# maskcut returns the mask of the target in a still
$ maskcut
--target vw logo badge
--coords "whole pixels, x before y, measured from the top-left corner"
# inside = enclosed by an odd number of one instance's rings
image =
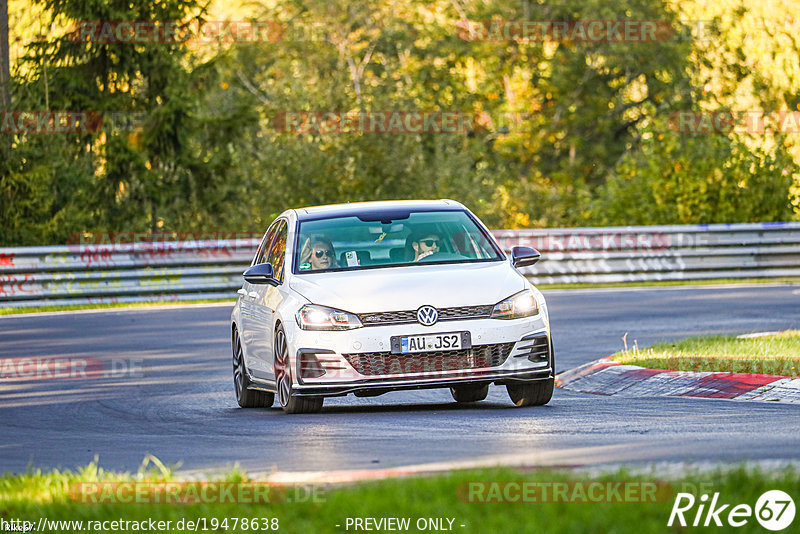
[[[434,307],[426,305],[419,308],[417,312],[417,319],[419,323],[425,326],[432,326],[437,322],[438,318],[438,311]]]

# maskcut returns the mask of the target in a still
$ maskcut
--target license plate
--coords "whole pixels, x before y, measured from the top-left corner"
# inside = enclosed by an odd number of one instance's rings
[[[445,333],[402,336],[393,336],[391,339],[392,352],[403,354],[423,352],[457,350],[462,349],[471,348],[471,340],[469,332],[451,332]]]

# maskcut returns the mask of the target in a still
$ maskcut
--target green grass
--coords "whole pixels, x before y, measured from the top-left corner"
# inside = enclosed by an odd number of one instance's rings
[[[62,311],[105,309],[139,307],[147,307],[169,305],[195,304],[229,302],[233,305],[236,299],[196,299],[198,300],[175,301],[133,302],[135,303],[111,303],[70,305],[52,306],[40,306],[24,308],[0,308],[0,315],[8,315],[32,313]]]
[[[733,336],[707,336],[690,338],[670,343],[660,343],[644,350],[627,350],[614,355],[613,359],[619,363],[659,369],[691,371],[711,371],[768,374],[791,376],[800,376],[800,331],[791,330],[768,336],[745,339],[739,339]]]
[[[764,472],[742,466],[708,473],[688,472],[666,478],[657,473],[633,475],[624,469],[593,476],[570,470],[519,470],[500,468],[453,472],[439,475],[389,479],[324,489],[316,488],[311,499],[309,488],[281,490],[288,499],[273,504],[129,504],[121,503],[87,504],[76,502],[70,496],[70,489],[77,483],[100,481],[134,481],[157,484],[176,480],[169,470],[141,472],[132,475],[106,472],[91,464],[79,472],[57,471],[46,473],[32,470],[25,474],[0,476],[0,519],[24,519],[37,524],[41,517],[51,520],[139,520],[172,521],[172,532],[177,521],[204,518],[210,531],[213,519],[229,518],[228,532],[234,531],[231,518],[277,518],[281,532],[344,532],[347,517],[411,517],[410,533],[419,531],[413,526],[418,518],[452,518],[455,532],[476,533],[538,532],[549,533],[610,532],[641,534],[645,533],[680,532],[680,528],[666,526],[677,492],[693,493],[698,499],[704,493],[720,492],[720,502],[754,506],[759,496],[767,490],[782,489],[797,498],[797,489],[800,485],[800,472],[792,469]],[[572,498],[573,490],[556,502],[470,502],[470,483],[488,483],[505,481],[537,483],[578,482],[585,489],[590,481],[611,482],[637,482],[658,484],[659,489],[642,502],[587,502]],[[765,532],[752,516],[737,532]],[[233,471],[221,479],[233,482],[247,482],[245,473]],[[705,532],[730,532],[728,525],[721,528],[701,528]],[[472,493],[473,500],[490,495],[482,490]],[[73,532],[78,530],[51,528],[55,532]],[[686,517],[691,523],[697,506]]]

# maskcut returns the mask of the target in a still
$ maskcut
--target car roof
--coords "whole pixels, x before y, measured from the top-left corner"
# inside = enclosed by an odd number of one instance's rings
[[[306,220],[332,218],[347,216],[365,216],[370,218],[379,216],[381,214],[389,214],[408,211],[462,211],[466,208],[456,201],[445,199],[439,200],[382,201],[336,204],[301,208],[294,210],[299,220]]]

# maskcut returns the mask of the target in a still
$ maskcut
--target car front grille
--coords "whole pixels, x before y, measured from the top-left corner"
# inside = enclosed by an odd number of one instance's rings
[[[474,346],[470,349],[465,349],[449,351],[436,351],[408,354],[393,354],[389,352],[378,352],[343,354],[352,367],[360,374],[366,376],[415,374],[416,373],[437,373],[445,371],[477,369],[502,365],[507,359],[515,343],[504,343],[502,344],[482,345]]]
[[[359,318],[364,326],[372,326],[417,323],[416,310],[406,310],[404,311],[367,313],[360,314]],[[438,321],[484,318],[490,317],[494,306],[492,305],[483,305],[479,306],[468,306],[454,307],[438,309],[439,316]]]

